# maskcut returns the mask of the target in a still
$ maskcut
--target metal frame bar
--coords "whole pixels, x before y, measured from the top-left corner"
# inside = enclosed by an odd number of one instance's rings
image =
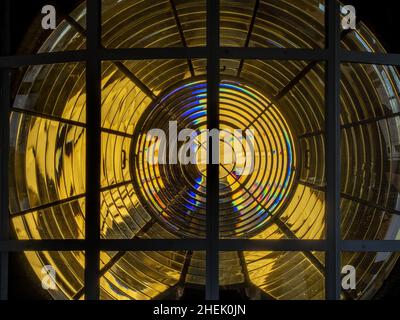
[[[219,251],[278,251],[307,252],[314,251],[323,252],[330,249],[326,240],[306,240],[296,239],[274,240],[258,240],[236,239],[234,240],[219,240],[216,246]],[[100,239],[98,247],[100,251],[178,251],[182,250],[197,251],[203,251],[207,249],[207,240],[201,239],[169,239],[166,241],[163,239],[132,239],[120,239],[116,240],[104,239]],[[0,240],[0,251],[5,253],[10,252],[38,251],[84,251],[87,247],[87,240],[64,239],[60,240]],[[400,241],[394,240],[342,240],[340,244],[340,251],[359,252],[400,252]]]
[[[272,60],[283,60],[324,61],[328,61],[328,52],[324,49],[271,48],[251,47],[247,48],[235,47],[221,47],[218,49],[220,58],[229,59],[249,59]],[[101,48],[96,51],[96,55],[101,60],[113,61],[120,60],[172,59],[207,58],[207,47],[172,47],[170,48],[137,48],[111,49]],[[72,51],[45,53],[41,53],[33,55],[16,55],[0,56],[0,68],[13,68],[31,65],[35,65],[52,64],[74,62],[84,62],[88,60],[87,51]],[[348,51],[339,48],[338,53],[338,59],[343,63],[375,64],[380,65],[400,66],[400,54],[373,53],[365,52]]]
[[[327,183],[325,196],[326,206],[326,224],[328,248],[325,259],[326,272],[325,281],[326,298],[330,300],[336,300],[340,299],[340,235],[340,168],[341,164],[340,151],[340,64],[339,56],[340,40],[340,10],[339,3],[335,0],[330,0],[326,5],[326,42],[328,53],[328,61],[326,64],[326,70],[325,93],[326,91],[325,106],[326,122],[325,126],[326,134],[325,138],[326,144],[326,175]]]
[[[206,197],[206,234],[207,238],[206,263],[206,290],[205,292],[207,300],[219,300],[219,253],[218,249],[219,233],[219,164],[212,164],[211,159],[217,158],[220,154],[214,155],[214,148],[212,139],[209,136],[208,145],[208,154],[209,160],[207,166]],[[207,45],[208,49],[207,62],[207,127],[210,131],[214,129],[219,129],[219,95],[220,67],[219,48],[220,44],[219,27],[219,18],[220,0],[207,0]]]
[[[85,232],[85,300],[99,300],[99,279],[100,257],[99,242],[100,244],[100,197],[101,139],[101,62],[96,55],[101,45],[101,0],[87,1],[87,38],[86,42],[87,46],[86,77],[86,122],[86,173]]]
[[[389,252],[400,251],[400,241],[340,240],[340,201],[343,196],[340,192],[340,129],[351,125],[340,126],[340,107],[339,100],[340,78],[340,64],[346,62],[400,66],[400,54],[390,54],[344,51],[340,46],[339,6],[336,0],[326,0],[326,33],[327,45],[326,49],[249,48],[248,45],[256,18],[258,1],[255,6],[245,48],[219,47],[219,0],[207,0],[207,47],[197,48],[187,47],[173,0],[169,2],[184,46],[180,48],[152,48],[108,49],[101,47],[101,7],[100,0],[87,1],[87,50],[15,56],[10,55],[8,44],[10,23],[9,0],[1,0],[0,11],[5,15],[2,19],[0,69],[1,80],[0,115],[0,219],[0,299],[6,299],[8,286],[8,252],[15,252],[48,250],[53,251],[85,251],[85,285],[79,294],[90,300],[99,299],[99,278],[105,269],[100,270],[99,251],[118,251],[122,254],[127,251],[206,251],[206,298],[212,300],[219,299],[219,264],[218,257],[220,251],[239,251],[239,255],[244,251],[298,251],[306,252],[319,251],[326,252],[326,298],[333,300],[340,299],[340,255],[342,251],[359,252]],[[208,98],[207,113],[208,129],[219,128],[219,116],[218,103],[219,97],[220,59],[306,60],[311,62],[307,68],[289,83],[288,88],[320,61],[326,61],[326,141],[327,187],[311,186],[326,192],[327,239],[321,240],[305,240],[297,239],[273,240],[219,239],[218,198],[219,166],[210,164],[207,168],[207,239],[140,239],[136,236],[132,239],[110,240],[100,239],[100,193],[103,189],[100,185],[100,154],[101,132],[125,136],[124,134],[101,128],[101,61],[141,60],[148,59],[187,59],[189,63],[194,57],[207,59],[208,67],[207,78]],[[71,122],[49,115],[36,114],[58,121],[86,127],[87,143],[86,176],[86,209],[85,240],[9,240],[8,182],[9,114],[12,111],[35,115],[33,110],[15,110],[10,107],[10,69],[30,65],[64,63],[85,61],[87,86],[87,124]],[[306,133],[304,137],[325,133],[324,132]],[[353,124],[364,124],[365,120]]]
[[[0,69],[0,117],[0,241],[9,239],[9,215],[8,210],[9,204],[8,175],[10,124],[9,126],[10,103],[11,99],[10,94],[11,89],[10,70],[9,68]],[[1,43],[0,55],[8,55],[10,50],[10,4],[9,0],[5,0],[0,3],[1,20],[2,20],[0,31],[0,45]],[[8,296],[8,253],[0,249],[0,300],[6,300]]]
[[[385,65],[396,66],[400,66],[400,54],[378,53],[362,52],[342,50],[339,50],[339,58],[342,63],[351,63],[368,64]]]

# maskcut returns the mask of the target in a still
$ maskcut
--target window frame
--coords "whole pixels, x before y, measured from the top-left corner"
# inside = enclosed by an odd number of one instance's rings
[[[325,49],[317,49],[249,48],[220,47],[219,31],[219,0],[207,0],[207,47],[106,49],[101,46],[101,0],[87,0],[87,50],[26,55],[10,55],[10,0],[1,0],[0,5],[2,15],[0,69],[1,90],[0,103],[0,285],[0,300],[6,300],[8,295],[8,256],[10,252],[35,251],[85,251],[85,281],[84,292],[86,300],[99,300],[100,251],[164,251],[185,250],[206,252],[206,275],[205,298],[211,300],[219,300],[219,251],[325,251],[325,294],[327,300],[339,300],[341,291],[340,282],[340,256],[342,251],[361,252],[389,252],[400,251],[400,241],[358,240],[342,240],[340,236],[340,105],[340,65],[346,62],[400,66],[400,54],[389,54],[346,51],[340,48],[340,8],[337,0],[326,0],[325,11],[326,18]],[[220,73],[220,59],[305,60],[315,62],[325,62],[326,153],[327,181],[325,190],[326,198],[326,239],[320,240],[272,240],[220,239],[218,230],[218,195],[219,165],[207,165],[207,235],[205,239],[151,240],[106,240],[100,238],[100,170],[101,138],[101,62],[105,60],[186,59],[207,58],[207,115],[208,129],[219,128],[218,102]],[[11,111],[11,70],[20,66],[59,63],[86,62],[87,119],[86,128],[86,219],[84,240],[10,240],[9,235],[8,184],[9,138],[9,118]]]

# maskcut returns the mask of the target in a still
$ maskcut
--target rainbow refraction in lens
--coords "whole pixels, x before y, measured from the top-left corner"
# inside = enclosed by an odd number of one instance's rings
[[[290,194],[295,174],[295,150],[291,133],[285,120],[276,106],[267,98],[252,86],[232,80],[223,80],[220,85],[220,133],[219,140],[220,166],[219,170],[220,214],[220,237],[240,237],[255,234],[268,224],[269,218],[280,210]],[[161,147],[161,139],[148,139],[148,132],[153,129],[160,129],[170,137],[170,121],[177,121],[179,132],[184,129],[193,129],[196,133],[193,144],[196,154],[207,149],[207,113],[207,83],[201,79],[178,85],[165,94],[144,112],[137,126],[131,150],[132,160],[131,173],[135,178],[135,191],[142,203],[146,204],[147,210],[172,232],[181,237],[204,237],[206,228],[206,165],[204,161],[189,164],[175,163],[148,163],[148,153],[159,155]],[[252,149],[247,145],[251,143],[234,135],[226,136],[235,130],[241,130],[243,135],[250,129],[253,135]],[[232,153],[232,162],[226,161],[227,153]],[[198,156],[197,160],[205,160]]]

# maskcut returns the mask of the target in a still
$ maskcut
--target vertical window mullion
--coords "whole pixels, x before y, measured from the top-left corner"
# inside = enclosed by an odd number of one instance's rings
[[[340,62],[339,58],[340,42],[340,10],[339,3],[335,0],[326,0],[326,43],[328,51],[328,60],[326,64],[326,79],[325,83],[326,99],[326,108],[325,112],[326,122],[326,137],[325,135],[326,147],[325,157],[326,165],[326,215],[327,237],[328,245],[326,255],[325,277],[326,285],[326,298],[330,300],[335,300],[340,299],[340,193],[340,105]]]
[[[99,289],[100,223],[100,167],[101,145],[101,64],[99,57],[99,52],[101,41],[101,0],[91,0],[87,2],[87,37],[86,41],[87,51],[86,74],[86,120],[87,124],[86,133],[86,174],[85,231],[86,246],[85,259],[85,300],[95,300],[99,299]]]
[[[9,142],[10,128],[9,124],[10,100],[10,92],[11,88],[10,83],[10,68],[2,68],[0,72],[1,91],[0,92],[0,241],[7,241],[9,238],[9,218],[8,203],[9,199],[8,180]],[[2,0],[0,6],[0,12],[2,13],[1,22],[1,33],[0,37],[1,49],[0,55],[10,55],[10,4],[9,0]],[[0,300],[7,300],[8,296],[8,252],[0,252]]]
[[[206,190],[206,213],[206,235],[207,239],[206,262],[206,300],[219,300],[219,248],[218,244],[219,238],[219,163],[213,164],[211,160],[219,154],[213,156],[213,152],[218,146],[212,146],[212,139],[208,139],[208,156]],[[219,79],[220,75],[219,60],[219,0],[207,0],[207,46],[208,50],[207,65],[207,126],[208,130],[219,129]]]

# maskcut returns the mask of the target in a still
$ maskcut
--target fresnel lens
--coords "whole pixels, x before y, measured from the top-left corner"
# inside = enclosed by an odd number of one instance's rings
[[[204,238],[206,233],[207,88],[205,59],[172,60],[102,61],[101,236],[105,239],[169,239]],[[217,137],[221,158],[230,157],[230,161],[220,162],[219,189],[220,237],[226,239],[325,239],[325,138],[324,62],[310,65],[308,61],[225,60],[221,62],[221,80],[219,86],[220,133]],[[85,213],[85,164],[86,118],[85,63],[66,63],[27,67],[12,106],[29,112],[13,112],[11,117],[10,208],[12,225],[18,239],[84,239]],[[398,206],[399,174],[398,162],[400,139],[398,118],[387,116],[399,112],[399,75],[393,67],[353,64],[342,65],[342,173],[341,232],[344,239],[395,239],[399,234]],[[128,1],[102,0],[102,42],[105,48],[206,46],[206,1],[174,1],[175,11],[169,1]],[[221,0],[221,46],[235,47],[321,48],[325,46],[324,6],[317,0],[276,0],[260,1],[251,36],[247,38],[256,1],[237,1]],[[101,299],[148,299],[175,296],[189,288],[202,288],[205,283],[205,252],[101,252]],[[245,291],[250,298],[261,296],[274,299],[324,299],[324,254],[316,252],[220,252],[220,286]],[[43,265],[53,265],[58,275],[57,290],[49,290],[56,299],[80,299],[83,295],[84,254],[80,252],[28,252],[26,256],[39,279]],[[395,255],[355,254],[343,256],[344,263],[355,265],[358,275],[358,295],[351,298],[370,298],[379,287],[375,281],[386,277],[396,260]],[[38,52],[84,49],[86,9],[84,2],[71,13],[69,21],[62,21]],[[375,52],[385,52],[375,37],[362,23],[358,29],[342,35],[343,48]],[[185,139],[170,140],[172,129],[178,137],[186,129]],[[165,138],[151,134],[155,128],[165,133]],[[175,149],[178,160],[186,157],[194,161],[172,161]],[[186,140],[192,138],[192,144],[183,151]],[[226,134],[240,130],[242,137]]]

